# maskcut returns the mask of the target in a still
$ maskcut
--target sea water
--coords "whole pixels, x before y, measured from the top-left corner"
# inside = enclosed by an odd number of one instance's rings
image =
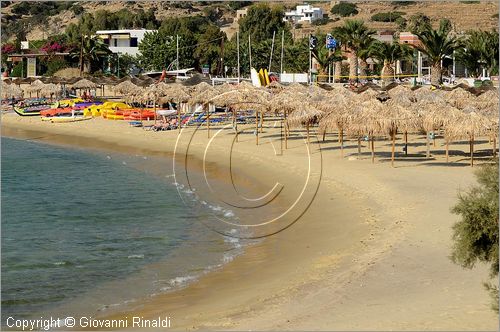
[[[241,253],[242,243],[235,238],[226,238],[207,229],[200,220],[209,216],[186,207],[180,199],[169,170],[160,163],[150,163],[149,158],[141,155],[129,156],[64,147],[23,140],[2,138],[1,206],[2,218],[2,326],[7,317],[21,318],[38,317],[42,315],[77,315],[102,311],[183,287],[211,269],[218,268]],[[232,211],[222,211],[231,217]]]

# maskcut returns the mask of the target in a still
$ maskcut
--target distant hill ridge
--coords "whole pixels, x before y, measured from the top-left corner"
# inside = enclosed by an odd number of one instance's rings
[[[370,20],[374,14],[398,11],[404,13],[405,18],[417,13],[422,13],[430,18],[434,25],[442,18],[447,18],[451,20],[457,32],[466,31],[470,29],[480,29],[487,30],[498,27],[498,1],[483,1],[479,2],[469,1],[410,1],[406,3],[402,1],[375,1],[353,2],[357,5],[358,14],[348,17],[338,17],[330,13],[330,8],[340,1],[327,1],[323,2],[309,2],[322,8],[332,20],[323,25],[315,26],[303,25],[295,31],[298,36],[319,30],[323,32],[331,30],[335,26],[342,25],[346,19],[361,19],[371,28],[378,30],[397,29],[398,25],[393,22],[377,22]],[[39,18],[40,23],[35,20],[30,21],[27,36],[29,40],[45,39],[50,35],[63,33],[70,23],[76,23],[81,15],[85,13],[93,13],[99,10],[107,10],[113,12],[126,8],[132,11],[141,9],[146,10],[152,8],[158,20],[176,16],[207,15],[207,8],[220,8],[222,14],[217,20],[217,24],[230,36],[237,30],[237,24],[232,22],[236,11],[226,2],[211,2],[207,1],[193,2],[126,2],[122,1],[92,2],[78,1],[59,5],[57,9],[47,12],[47,19]],[[2,1],[2,41],[14,38],[14,36],[5,34],[7,25],[28,21],[33,15],[27,14],[16,14],[14,8],[19,1]],[[290,8],[303,2],[275,2]],[[33,6],[37,3],[31,2],[29,6]]]

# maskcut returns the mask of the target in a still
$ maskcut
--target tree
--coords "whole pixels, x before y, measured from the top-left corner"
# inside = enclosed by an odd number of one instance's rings
[[[439,28],[435,30],[431,28],[417,33],[417,35],[421,43],[413,47],[427,55],[431,68],[431,84],[437,86],[441,83],[442,77],[442,67],[441,62],[445,56],[452,54],[454,49],[459,46],[457,38],[449,35],[451,28],[450,22],[447,20],[441,20]]]
[[[412,57],[412,49],[408,45],[396,43],[377,42],[371,47],[372,51],[372,56],[379,61],[383,63],[382,70],[380,74],[385,82],[390,81],[393,76],[394,78],[394,70],[392,67],[396,62],[398,60],[408,59]]]
[[[334,64],[335,62],[342,61],[343,57],[342,58],[342,53],[340,49],[336,49],[335,52],[331,52],[325,47],[327,46],[323,44],[311,53],[312,55],[317,62],[320,68],[320,74],[324,75],[327,74],[327,70],[329,66]]]
[[[359,71],[361,76],[366,76],[366,69],[368,65],[367,62],[368,58],[374,57],[373,56],[373,50],[374,50],[373,46],[376,41],[377,40],[370,36],[371,37],[364,38],[361,43],[358,51]]]
[[[101,57],[108,55],[112,53],[109,48],[99,37],[95,36],[81,36],[81,42],[78,49],[74,50],[72,54],[73,59],[79,57],[80,61],[80,76],[84,72],[89,73],[91,72],[93,67],[94,67],[98,64]]]
[[[453,245],[451,257],[452,261],[460,265],[465,268],[473,268],[477,262],[484,262],[490,264],[490,277],[492,278],[498,275],[499,269],[499,236],[499,190],[498,163],[491,165],[485,165],[475,173],[479,185],[470,188],[467,192],[459,194],[458,203],[452,208],[452,212],[461,216],[461,220],[453,225]],[[488,283],[485,285],[495,298],[496,302],[496,310],[498,310],[498,288]]]
[[[405,27],[408,31],[414,34],[418,34],[424,31],[430,30],[432,27],[430,18],[422,13],[417,13],[417,14],[410,16],[406,22]]]
[[[360,12],[358,12],[356,4],[348,2],[340,2],[332,7],[331,9],[331,13],[342,17],[353,16],[358,14]]]
[[[283,22],[284,10],[282,6],[276,5],[271,6],[266,3],[259,3],[249,7],[247,16],[239,20],[240,34],[240,38],[244,38],[248,39],[249,34],[252,42],[260,42],[264,40],[272,38],[274,31],[278,36],[284,28],[285,30],[286,28],[284,20]]]
[[[366,38],[370,38],[376,31],[370,29],[365,25],[363,21],[357,20],[346,20],[343,26],[338,27],[333,30],[333,35],[337,37],[342,43],[350,52],[349,62],[350,74],[349,73],[350,79],[355,77],[358,81],[358,52],[362,49],[363,43]]]
[[[143,40],[139,43],[138,47],[140,52],[140,62],[144,69],[149,70],[160,70],[168,67],[169,63],[176,58],[176,54],[175,37],[166,34],[159,31],[155,31],[153,32],[147,32],[144,36]]]

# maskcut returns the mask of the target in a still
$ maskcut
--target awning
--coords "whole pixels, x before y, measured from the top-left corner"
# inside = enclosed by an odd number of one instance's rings
[[[114,39],[126,40],[130,39],[130,35],[128,34],[124,34],[114,35],[115,34],[111,35],[111,38]]]

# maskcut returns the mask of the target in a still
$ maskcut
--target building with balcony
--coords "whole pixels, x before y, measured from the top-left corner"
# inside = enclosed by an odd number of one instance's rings
[[[156,30],[147,30],[143,29],[135,30],[130,30],[124,29],[122,30],[106,30],[96,31],[96,35],[103,39],[104,43],[108,45],[110,50],[114,53],[127,54],[134,56],[139,53],[138,45],[142,40],[147,32],[152,32]]]
[[[400,32],[399,37],[399,43],[404,44],[414,45],[418,45],[420,42],[418,36],[415,35],[410,32]]]
[[[303,5],[297,5],[296,9],[285,13],[283,20],[287,22],[294,23],[311,23],[319,19],[322,19],[324,16],[322,9],[318,7],[313,7],[307,3]]]

